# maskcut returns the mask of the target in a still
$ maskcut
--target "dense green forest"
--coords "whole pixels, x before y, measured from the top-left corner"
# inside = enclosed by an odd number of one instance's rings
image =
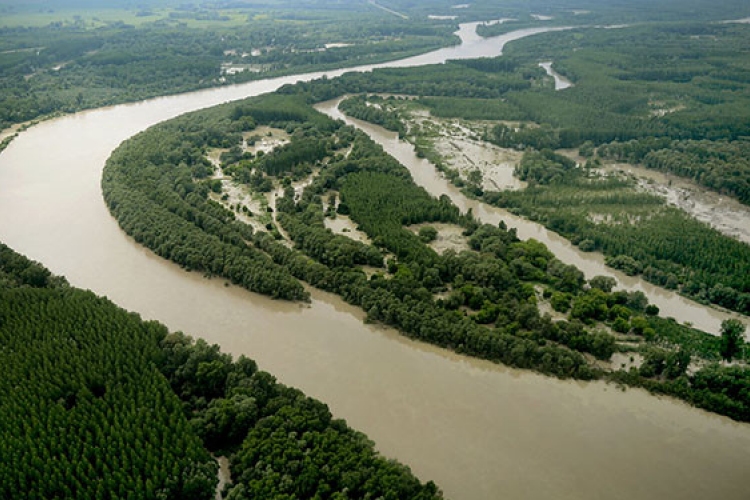
[[[709,371],[691,375],[686,371],[691,358],[718,361],[725,351],[722,340],[658,317],[658,308],[649,305],[641,293],[611,292],[612,284],[600,277],[587,283],[579,269],[561,263],[540,242],[519,240],[513,230],[479,224],[470,214],[461,214],[447,197],[434,199],[414,183],[409,172],[363,134],[315,112],[305,100],[316,88],[302,83],[294,89],[189,114],[156,126],[124,143],[108,161],[102,183],[106,201],[124,229],[150,248],[182,265],[233,279],[234,261],[226,256],[250,252],[272,260],[291,285],[298,279],[339,296],[366,311],[368,320],[392,325],[406,335],[463,353],[557,376],[587,379],[604,377],[666,393],[738,419],[746,419],[748,402],[742,388],[748,384],[748,370],[711,365],[711,382],[703,382]],[[235,153],[222,155],[221,169],[235,187],[250,193],[259,188],[252,179],[260,178],[269,183],[277,205],[269,223],[241,232],[239,219],[248,215],[247,205],[228,203],[211,177],[214,166],[207,167],[207,154],[218,147]],[[469,250],[437,252],[427,244],[435,232],[410,230],[416,225],[453,224],[462,228]],[[264,154],[253,154],[244,141],[258,125],[287,131],[289,143]],[[641,369],[612,374],[599,368],[591,359],[608,360],[615,351],[632,349],[627,342],[636,342],[636,351],[647,360]],[[372,243],[357,242],[326,228],[326,218],[349,217]],[[203,238],[191,261],[183,251],[166,251],[194,238]],[[306,167],[299,152],[308,151],[311,142],[325,145],[325,153],[316,153]],[[549,303],[564,319],[540,312],[540,302]],[[294,189],[292,181],[311,174],[304,190]],[[158,220],[170,218],[171,222],[148,235]],[[732,357],[743,357],[748,354],[731,347]],[[324,91],[330,82],[321,81]]]
[[[154,364],[159,355],[159,341],[163,333],[158,325],[145,322],[89,292],[68,287],[62,278],[54,277],[43,267],[15,253],[3,245],[0,249],[0,267],[3,279],[0,285],[0,458],[0,497],[14,498],[21,494],[26,498],[211,498],[215,487],[217,466],[190,427],[180,402]]]
[[[368,439],[332,416],[326,405],[279,383],[244,355],[235,360],[215,346],[172,332],[156,322],[146,322],[88,291],[72,288],[60,277],[0,244],[0,494],[1,498],[130,499],[214,499],[217,466],[209,451],[229,455],[233,482],[223,491],[227,498],[343,498],[341,494],[362,498],[412,498],[424,500],[443,497],[433,483],[421,484],[405,466],[379,456]]]

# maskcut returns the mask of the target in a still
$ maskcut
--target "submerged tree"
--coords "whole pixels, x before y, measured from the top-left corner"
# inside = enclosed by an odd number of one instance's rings
[[[744,343],[743,336],[745,329],[745,325],[740,321],[736,319],[729,319],[723,321],[721,325],[721,342],[720,353],[724,360],[730,361],[739,353],[742,345]]]

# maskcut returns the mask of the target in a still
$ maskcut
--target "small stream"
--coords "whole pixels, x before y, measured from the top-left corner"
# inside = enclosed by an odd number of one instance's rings
[[[564,90],[575,85],[569,80],[562,75],[553,70],[552,67],[553,62],[542,62],[538,65],[543,68],[547,73],[548,75],[554,77],[555,91]]]

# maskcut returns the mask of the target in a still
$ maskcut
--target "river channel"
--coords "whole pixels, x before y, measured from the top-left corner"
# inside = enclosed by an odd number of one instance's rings
[[[746,499],[750,486],[750,426],[635,390],[624,392],[607,384],[562,381],[471,359],[405,339],[392,330],[362,323],[363,314],[331,295],[315,291],[310,306],[276,301],[183,270],[145,250],[123,234],[103,203],[99,184],[105,159],[120,142],[149,126],[185,112],[273,90],[286,83],[322,76],[320,72],[209,90],[79,113],[39,124],[20,134],[0,156],[0,240],[69,279],[72,284],[106,296],[121,306],[221,346],[226,353],[250,355],[282,381],[326,402],[335,414],[369,435],[383,454],[408,464],[421,479],[434,479],[450,499]],[[446,58],[496,56],[506,41],[542,31],[526,30],[483,41],[472,34],[472,26],[462,26],[464,45],[389,64],[401,66],[443,62]],[[676,310],[679,320],[691,320],[690,312]]]
[[[688,322],[705,331],[718,334],[722,320],[730,318],[740,318],[747,323],[747,318],[701,305],[685,298],[678,294],[653,285],[639,278],[629,276],[606,266],[602,255],[598,253],[588,253],[580,251],[566,239],[536,223],[512,214],[507,211],[468,198],[437,171],[429,161],[416,155],[413,145],[398,138],[398,134],[372,124],[345,116],[338,108],[341,98],[316,105],[318,110],[334,118],[339,119],[362,130],[409,169],[415,181],[432,195],[438,197],[445,194],[464,212],[470,210],[483,223],[498,224],[502,219],[510,227],[516,228],[519,236],[523,239],[533,238],[542,242],[563,262],[576,265],[589,278],[598,275],[614,276],[618,283],[618,289],[644,292],[651,302],[659,307],[662,315],[675,318],[682,322]]]

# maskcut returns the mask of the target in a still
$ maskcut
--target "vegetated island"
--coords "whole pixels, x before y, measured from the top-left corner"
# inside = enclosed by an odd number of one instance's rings
[[[748,421],[750,370],[743,364],[728,366],[717,363],[722,357],[748,359],[741,339],[741,322],[727,321],[725,337],[717,338],[660,317],[641,293],[612,292],[613,280],[598,276],[587,283],[579,270],[559,261],[539,241],[520,241],[512,229],[479,224],[470,214],[462,214],[447,197],[433,198],[414,183],[408,170],[388,155],[366,135],[316,112],[309,103],[331,97],[339,81],[325,81],[289,86],[275,93],[188,114],[156,126],[124,142],[107,161],[102,182],[105,201],[123,229],[140,243],[188,269],[223,277],[252,291],[296,301],[307,297],[298,279],[339,296],[367,312],[367,320],[391,325],[407,336],[469,355],[565,378],[591,379],[604,378],[670,395],[738,420]],[[447,225],[463,238],[463,248],[435,250],[432,242]],[[277,138],[272,148],[264,147],[264,138]]]
[[[0,496],[4,498],[50,499],[214,499],[217,485],[217,463],[212,454],[230,457],[231,480],[221,492],[226,499],[275,498],[443,498],[433,482],[421,483],[405,466],[380,456],[366,437],[332,416],[326,405],[276,381],[272,375],[259,370],[255,362],[241,355],[236,361],[213,345],[173,332],[155,321],[145,321],[91,292],[70,287],[66,281],[0,243]]]
[[[419,150],[471,195],[544,224],[584,250],[604,253],[610,266],[681,293],[697,301],[715,304],[747,315],[750,311],[750,251],[748,245],[723,235],[668,204],[662,198],[638,190],[634,180],[610,174],[599,165],[616,162],[640,163],[645,167],[682,176],[747,205],[750,173],[747,167],[749,105],[742,47],[750,28],[743,24],[674,23],[607,30],[591,28],[536,35],[508,45],[503,56],[414,68],[377,70],[371,75],[348,74],[324,84],[318,81],[302,87],[315,98],[350,93],[377,93],[410,97],[417,101],[362,102],[360,97],[344,104],[349,114],[390,128],[413,141]],[[462,178],[427,144],[436,131],[400,122],[399,113],[413,104],[437,117],[474,121],[472,134],[486,142],[524,154],[516,175],[529,183],[528,189],[510,191],[482,185],[481,179]],[[575,86],[559,92],[537,62],[549,59]],[[644,61],[642,53],[663,62],[656,73]]]

